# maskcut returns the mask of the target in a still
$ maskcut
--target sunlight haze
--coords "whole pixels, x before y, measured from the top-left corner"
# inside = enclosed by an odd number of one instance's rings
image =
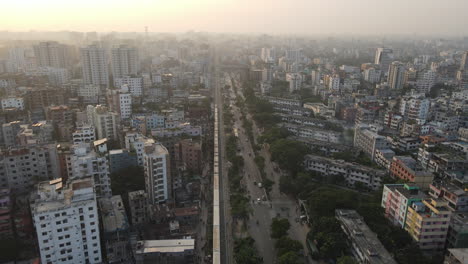
[[[251,1],[247,0],[173,0],[169,1],[155,0],[116,1],[104,0],[61,1],[55,0],[33,1],[20,0],[18,1],[4,1],[2,5],[3,13],[0,19],[0,30],[17,31],[39,30],[44,31],[56,31],[65,30],[106,32],[111,31],[131,31],[142,32],[147,25],[151,32],[184,32],[189,30],[213,32],[301,34],[340,34],[344,33],[363,34],[414,34],[432,34],[453,35],[466,34],[468,21],[466,14],[468,7],[468,1],[460,0],[414,0],[410,1],[402,0],[386,1],[360,0],[292,0],[288,1],[270,0]]]

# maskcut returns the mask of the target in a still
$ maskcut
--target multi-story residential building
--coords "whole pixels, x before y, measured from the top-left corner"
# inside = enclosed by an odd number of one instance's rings
[[[86,124],[81,124],[76,128],[75,132],[72,133],[72,136],[73,144],[86,143],[90,143],[96,140],[95,131],[94,127],[90,125]]]
[[[392,62],[394,57],[393,54],[393,50],[389,48],[378,48],[376,51],[375,59],[374,63],[380,66],[381,71],[385,74],[387,74],[389,67]]]
[[[318,128],[287,123],[281,124],[281,126],[285,128],[293,134],[298,137],[318,140],[326,142],[335,143],[340,143],[342,140],[342,133]]]
[[[419,77],[416,83],[416,87],[418,92],[421,93],[429,93],[432,87],[436,84],[437,79],[437,75],[436,71],[428,70],[418,76]]]
[[[27,192],[31,189],[33,185],[39,181],[56,179],[59,175],[59,168],[57,152],[54,145],[31,145],[33,146],[4,149],[0,156],[0,188],[7,188],[14,192],[18,193]]]
[[[123,119],[127,119],[131,117],[132,113],[132,97],[130,93],[128,91],[128,87],[124,86],[119,90],[108,90],[107,92],[107,96],[108,100],[107,101],[109,105],[110,111],[115,112],[120,114],[120,118]]]
[[[347,184],[352,187],[358,183],[372,190],[376,190],[381,187],[383,179],[386,174],[384,171],[353,163],[350,163],[339,160],[312,155],[306,155],[304,165],[306,170],[317,172],[324,176],[343,176]]]
[[[408,209],[412,204],[414,202],[419,202],[427,197],[415,184],[411,183],[406,184],[385,184],[384,186],[382,198],[381,205],[385,210],[385,214],[386,218],[390,220],[393,224],[405,229],[405,226]]]
[[[132,258],[130,240],[130,226],[127,217],[121,195],[117,195],[107,198],[100,198],[98,201],[99,210],[102,226],[102,231],[101,235],[103,243],[103,247],[105,251],[106,263],[120,263],[131,262]]]
[[[382,75],[382,71],[378,69],[376,69],[372,67],[365,70],[364,71],[364,80],[372,84],[379,83]]]
[[[148,240],[138,241],[135,250],[135,256],[136,264],[153,263],[157,262],[164,263],[187,264],[193,264],[195,255],[195,239],[171,239],[169,240]]]
[[[114,86],[118,89],[125,85],[128,87],[128,90],[132,96],[134,96],[138,97],[143,95],[143,78],[139,77],[131,76],[122,76],[124,77],[116,78],[114,76]]]
[[[134,75],[138,74],[139,68],[139,59],[138,52],[136,48],[125,45],[120,45],[120,46],[112,48],[111,53],[112,68],[113,78],[115,79],[120,78],[125,76]]]
[[[8,108],[14,108],[20,110],[24,110],[24,101],[22,97],[9,97],[5,98],[2,98],[1,100],[1,104],[2,110],[4,110]]]
[[[272,86],[270,83],[265,82],[261,82],[260,85],[261,94],[263,95],[268,94],[271,92]]]
[[[41,182],[35,191],[31,196],[31,212],[37,234],[38,246],[41,259],[41,263],[102,263],[100,238],[99,221],[96,198],[93,188],[93,180],[90,178],[78,179],[71,181],[65,184],[60,178],[52,181]]]
[[[171,137],[175,137],[183,135],[194,136],[198,136],[202,135],[202,130],[201,126],[194,126],[190,124],[192,123],[187,122],[181,123],[177,122],[173,122],[173,123],[168,125],[168,123],[166,120],[166,127],[164,128],[155,128],[151,130],[151,135],[158,138]]]
[[[72,149],[73,153],[70,155],[68,163],[68,179],[74,179],[90,177],[94,180],[94,186],[97,197],[108,197],[112,196],[111,187],[110,175],[108,162],[106,157],[98,155],[88,144],[82,144],[78,145],[74,145]]]
[[[429,193],[432,197],[437,198],[445,199],[448,203],[448,207],[453,211],[468,212],[468,192],[463,188],[449,181],[434,181],[430,186]]]
[[[172,182],[170,170],[170,162],[168,150],[161,144],[157,143],[145,144],[143,155],[143,163],[145,179],[146,191],[148,195],[148,203],[153,205],[166,202],[172,198]]]
[[[311,73],[311,84],[314,85],[319,85],[321,81],[321,72],[317,70],[312,70]]]
[[[335,110],[329,107],[322,103],[304,103],[303,107],[310,110],[317,116],[322,116],[328,118],[334,118],[335,116]]]
[[[447,238],[447,242],[446,247],[449,248],[468,248],[468,212],[453,212],[451,216],[449,229]]]
[[[0,239],[10,239],[14,237],[13,219],[13,202],[11,198],[11,194],[9,189],[5,188],[0,188]]]
[[[145,223],[149,221],[149,217],[147,207],[148,204],[147,195],[144,190],[141,190],[137,191],[129,192],[128,195],[129,205],[131,218],[130,219],[133,226]]]
[[[444,249],[449,227],[450,220],[452,212],[448,209],[447,202],[441,199],[425,199],[420,202],[414,202],[408,209],[406,220],[405,229],[418,244],[419,247],[423,250],[442,250]]]
[[[52,105],[65,105],[64,89],[58,89],[47,87],[49,88],[28,88],[25,93],[23,99],[24,97],[25,108],[31,111],[38,110],[43,111],[44,107]]]
[[[144,152],[144,149],[145,145],[151,145],[155,143],[154,139],[151,139],[146,137],[141,134],[137,133],[127,133],[125,136],[125,148],[129,150],[131,152],[135,152],[137,156],[137,160],[138,166],[143,166],[144,162],[143,156]]]
[[[419,97],[411,97],[407,98],[402,98],[400,102],[400,113],[404,116],[408,117],[410,119],[417,120],[417,121],[421,120],[420,122],[424,123],[427,118],[429,111],[430,106],[430,102],[428,99]]]
[[[383,167],[387,170],[389,170],[393,157],[394,155],[395,157],[395,153],[393,150],[389,149],[377,149],[375,153],[374,161],[379,165]]]
[[[393,147],[403,152],[411,152],[417,150],[421,144],[421,139],[417,137],[399,137],[395,142],[394,140],[394,145]]]
[[[64,68],[49,68],[51,67],[47,68],[47,74],[49,82],[52,86],[60,86],[69,83],[71,79],[71,76],[69,70]]]
[[[36,58],[37,65],[40,67],[66,68],[70,66],[68,52],[68,48],[66,45],[53,41],[48,42],[41,42],[37,45],[33,46],[34,54]]]
[[[334,91],[339,91],[340,89],[340,84],[341,80],[339,76],[334,76],[329,78],[329,82],[328,86],[329,90]]]
[[[445,256],[443,264],[463,264],[465,263],[467,258],[468,258],[468,248],[449,248],[448,250],[448,254]]]
[[[92,84],[107,88],[109,87],[109,76],[107,60],[106,54],[104,49],[99,47],[96,45],[91,45],[87,47],[80,49],[81,57],[82,68],[83,78],[84,84]]]
[[[86,109],[87,116],[88,120],[88,124],[90,124],[95,128],[96,132],[96,138],[101,139],[106,138],[110,140],[118,140],[118,135],[119,129],[118,131],[119,123],[120,119],[118,113],[108,111],[107,107],[100,105],[94,106],[88,105]]]
[[[401,62],[392,62],[390,66],[389,65],[388,76],[388,82],[391,89],[395,90],[399,90],[403,88],[404,81],[405,67]]]
[[[370,229],[359,214],[355,210],[335,209],[335,218],[339,221],[344,232],[350,241],[350,245],[352,248],[353,255],[362,263],[383,264],[397,264],[397,263],[381,243],[374,232]]]
[[[101,93],[101,89],[99,85],[89,84],[83,84],[85,85],[80,85],[80,86],[77,91],[77,95],[82,98],[84,103],[94,104],[99,102],[99,97],[104,95]]]
[[[408,181],[414,183],[424,190],[428,189],[434,178],[434,176],[432,173],[425,170],[418,164],[416,160],[409,156],[394,156],[392,162],[390,166],[390,174],[392,177]]]
[[[302,105],[301,100],[283,98],[279,97],[265,96],[260,97],[265,100],[274,105],[290,106],[294,106],[301,107]]]
[[[389,148],[388,142],[385,137],[381,136],[376,133],[371,131],[365,126],[356,126],[355,130],[354,141],[354,146],[363,151],[370,156],[371,160],[374,160],[377,149],[385,149]]]
[[[184,139],[176,143],[174,147],[176,151],[175,152],[175,161],[178,166],[184,167],[188,170],[192,171],[199,174],[202,172],[202,147],[200,142],[194,141],[191,139]]]
[[[286,81],[288,81],[289,85],[289,92],[292,92],[301,89],[302,83],[302,77],[300,74],[296,73],[287,73],[286,76]]]

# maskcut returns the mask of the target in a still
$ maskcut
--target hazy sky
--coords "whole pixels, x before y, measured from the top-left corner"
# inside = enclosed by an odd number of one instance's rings
[[[461,35],[468,34],[468,0],[1,0],[0,30],[18,31],[41,30],[55,31],[64,30],[87,31],[144,31],[144,26],[148,26],[150,32],[183,32],[188,30],[218,32],[235,32],[313,34],[338,34],[342,33],[363,34],[411,34],[415,33],[426,34],[450,34]]]

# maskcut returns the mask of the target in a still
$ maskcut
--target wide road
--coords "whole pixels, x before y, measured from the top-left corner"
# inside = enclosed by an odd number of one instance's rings
[[[282,172],[278,169],[274,169],[278,167],[271,159],[269,150],[263,147],[259,153],[265,160],[265,173],[269,179],[273,180],[274,184],[270,193],[267,201],[253,204],[254,213],[249,222],[249,231],[258,244],[259,250],[264,258],[264,263],[276,263],[274,244],[270,237],[270,229],[271,219],[275,217],[287,218],[291,225],[289,233],[291,238],[299,241],[303,244],[304,252],[308,252],[306,245],[307,234],[310,230],[308,226],[297,221],[300,216],[300,212],[297,204],[295,200],[279,191],[279,183]],[[231,107],[236,121],[235,125],[239,130],[239,141],[241,146],[241,150],[245,163],[245,173],[248,175],[246,185],[253,200],[263,196],[264,189],[257,186],[253,183],[261,181],[261,176],[258,167],[254,161],[254,157],[252,145],[245,132],[239,119],[241,114],[239,109],[235,106]],[[240,80],[236,76],[232,76],[233,81],[237,88],[237,95],[244,98],[242,91]],[[253,125],[254,139],[260,136],[260,132],[250,114],[248,113],[246,118],[252,121]],[[307,256],[308,263],[317,263]],[[258,220],[259,224],[255,224]]]

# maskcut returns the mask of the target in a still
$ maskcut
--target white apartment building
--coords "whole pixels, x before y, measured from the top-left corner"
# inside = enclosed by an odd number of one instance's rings
[[[38,239],[38,247],[41,259],[41,263],[47,264],[58,263],[64,264],[89,263],[102,263],[99,224],[99,219],[97,207],[96,196],[93,187],[93,180],[89,178],[73,180],[66,184],[60,178],[55,180],[42,182],[36,186],[38,187],[31,196],[31,212]]]
[[[47,42],[42,42],[37,45],[33,45],[34,54],[36,58],[37,65],[40,67],[49,67],[60,68],[64,68],[69,67],[67,46],[54,41]]]
[[[400,62],[392,62],[390,66],[389,65],[388,76],[388,83],[391,89],[395,90],[399,90],[403,88],[405,71],[406,71],[404,64]]]
[[[85,103],[91,104],[98,103],[99,99],[99,97],[101,94],[101,89],[99,85],[89,84],[84,84],[80,85],[77,91],[77,95],[82,98]]]
[[[148,196],[148,204],[159,204],[167,201],[172,198],[172,184],[170,170],[169,151],[161,144],[157,143],[145,144],[143,156],[144,164],[143,163],[145,178],[146,192]]]
[[[339,132],[330,131],[308,126],[304,126],[293,124],[288,123],[281,125],[284,127],[293,134],[298,137],[312,139],[326,142],[335,143],[339,143],[341,142],[342,134]]]
[[[306,170],[313,171],[319,173],[323,176],[330,176],[339,175],[343,176],[348,186],[353,187],[356,183],[360,183],[372,190],[378,190],[381,186],[386,173],[382,170],[378,170],[357,164],[345,162],[341,160],[336,160],[319,156],[311,155],[306,155],[304,163]]]
[[[429,93],[432,87],[436,84],[437,78],[437,73],[434,71],[430,70],[425,72],[419,77],[416,83],[417,91],[420,93]]]
[[[113,77],[114,79],[119,78],[130,75],[134,75],[138,74],[139,68],[139,59],[138,52],[136,48],[124,45],[120,45],[120,46],[112,48],[111,53],[112,69]]]
[[[269,83],[265,82],[261,82],[260,84],[260,88],[262,95],[267,94],[271,92],[272,85]]]
[[[53,68],[49,67],[48,69],[47,67],[48,73],[47,72],[48,79],[51,85],[58,86],[68,83],[70,83],[69,82],[71,78],[68,70],[64,68]]]
[[[389,67],[390,63],[392,62],[394,57],[393,52],[393,50],[389,48],[378,48],[376,51],[375,59],[374,63],[381,66],[380,67],[380,68],[384,74],[387,74]]]
[[[99,47],[96,45],[91,45],[87,47],[80,49],[81,54],[81,58],[83,77],[84,84],[91,84],[98,85],[104,87],[109,87],[109,76],[107,60],[106,54],[104,49]]]
[[[286,76],[286,81],[290,82],[289,83],[289,92],[294,92],[292,91],[300,90],[302,85],[302,77],[300,74],[296,73],[287,73]]]
[[[463,91],[455,92],[452,93],[452,97],[453,99],[468,100],[468,90],[461,90]]]
[[[143,92],[143,78],[140,77],[136,77],[125,76],[118,78],[114,78],[114,86],[119,89],[123,86],[125,85],[127,86],[129,91],[132,95],[133,96],[138,96],[136,97],[142,96]]]
[[[128,86],[124,85],[121,90],[108,90],[108,95],[107,93],[109,108],[110,106],[110,111],[119,113],[121,119],[127,119],[131,117],[132,113],[132,97],[130,93],[128,91]]]
[[[138,165],[143,167],[144,162],[143,157],[144,149],[145,145],[150,146],[155,143],[154,139],[151,139],[144,136],[138,133],[127,133],[125,136],[125,148],[131,151],[135,151],[137,156]]]
[[[5,188],[9,189],[13,192],[28,192],[37,181],[52,180],[59,176],[59,163],[56,149],[54,144],[51,145],[33,146],[13,148],[4,149],[1,153],[0,158],[0,188]]]
[[[376,151],[379,149],[385,149],[389,148],[389,144],[384,136],[381,136],[376,133],[371,131],[365,126],[356,126],[355,130],[354,141],[354,146],[359,149],[363,151],[371,157],[371,161],[375,159]]]
[[[96,140],[95,134],[95,130],[93,126],[86,124],[82,124],[81,126],[80,124],[72,134],[73,145],[74,144],[87,143],[91,143]]]
[[[329,90],[336,91],[340,90],[340,77],[336,76],[332,77],[330,77],[329,82]]]
[[[93,125],[96,131],[96,138],[101,139],[106,138],[110,140],[118,140],[118,130],[120,121],[118,113],[108,111],[107,107],[101,105],[93,106],[88,104],[86,111],[87,112],[88,124]]]
[[[157,128],[151,129],[151,135],[157,137],[170,137],[184,135],[195,136],[199,136],[202,134],[202,130],[201,126],[192,126],[189,122],[179,123],[177,122],[172,124],[170,128]],[[168,124],[168,122],[166,122],[166,127]]]
[[[423,121],[422,124],[426,120],[429,112],[430,106],[430,100],[422,97],[405,97],[401,99],[400,104],[400,113],[405,116],[411,119],[419,120]]]
[[[365,70],[364,71],[364,80],[372,84],[379,83],[382,75],[382,71],[374,68],[369,68]]]
[[[300,101],[301,100],[290,99],[278,97],[264,96],[263,95],[262,99],[266,100],[270,103],[275,104],[273,105],[291,106],[296,106],[301,107],[302,105]]]
[[[74,179],[91,177],[94,181],[95,190],[97,197],[112,197],[109,165],[106,156],[99,156],[95,151],[91,149],[89,144],[81,144],[73,145],[72,149],[72,153],[69,157],[67,166],[68,168],[68,179]]]
[[[312,85],[316,85],[320,84],[321,78],[321,72],[317,70],[312,70],[311,73],[311,83]]]
[[[24,110],[24,102],[23,98],[19,97],[9,97],[5,98],[2,98],[1,101],[2,110],[4,110],[8,108],[15,108],[19,110]]]

